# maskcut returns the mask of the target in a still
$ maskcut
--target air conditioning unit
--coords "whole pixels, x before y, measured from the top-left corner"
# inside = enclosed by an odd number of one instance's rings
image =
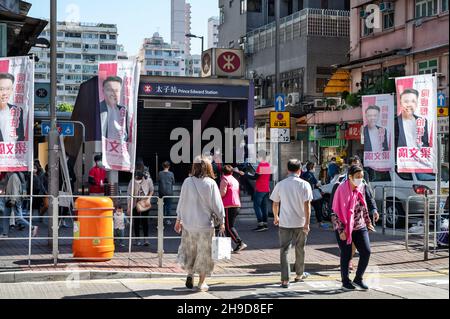
[[[298,93],[292,93],[288,95],[288,105],[293,106],[298,105],[296,104],[300,103],[300,94]]]
[[[325,109],[326,107],[325,103],[323,99],[315,99],[314,102],[314,108],[317,109]]]
[[[394,6],[393,2],[383,2],[379,4],[380,11],[383,12],[388,12],[394,10]]]

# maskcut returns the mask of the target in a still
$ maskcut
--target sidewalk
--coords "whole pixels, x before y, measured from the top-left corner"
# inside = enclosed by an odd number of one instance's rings
[[[0,273],[22,272],[43,273],[41,272],[69,271],[119,273],[117,272],[138,273],[173,275],[184,275],[183,270],[176,264],[176,256],[179,240],[166,240],[163,268],[158,266],[157,241],[152,239],[150,247],[142,247],[132,246],[133,252],[128,255],[128,242],[126,248],[121,248],[116,252],[115,259],[107,262],[96,263],[88,262],[75,262],[71,259],[71,241],[60,240],[60,258],[58,266],[54,267],[50,249],[46,240],[39,240],[33,241],[31,267],[28,267],[28,239],[21,241],[0,241]],[[249,248],[238,255],[233,255],[231,261],[221,262],[216,265],[215,275],[274,275],[279,273],[279,254],[277,229],[272,226],[268,232],[262,233],[256,233],[251,230],[255,227],[255,221],[251,218],[244,218],[238,221],[237,227],[244,241],[248,244]],[[377,233],[371,235],[372,245],[372,255],[368,273],[389,272],[441,270],[448,270],[449,266],[448,252],[442,252],[435,256],[430,253],[430,261],[423,261],[423,252],[417,252],[411,253],[406,251],[403,236],[384,235]],[[333,231],[321,229],[313,223],[306,250],[306,271],[315,274],[326,272],[339,272],[339,251]],[[156,220],[150,220],[151,236],[156,236]],[[166,226],[165,236],[175,236],[171,226]],[[62,229],[60,235],[71,237],[72,229]],[[39,233],[41,237],[47,233],[46,226],[41,223]],[[12,232],[11,236],[26,236],[28,232]],[[291,251],[291,260],[294,257]]]

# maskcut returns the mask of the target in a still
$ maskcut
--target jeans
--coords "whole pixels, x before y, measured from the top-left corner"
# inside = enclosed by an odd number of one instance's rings
[[[227,208],[225,209],[226,213],[226,224],[225,222],[227,238],[228,237],[230,237],[233,241],[234,243],[238,245],[242,243],[242,241],[235,227],[235,223],[236,219],[239,214],[240,210],[240,208]]]
[[[280,243],[280,251],[281,273],[281,281],[289,281],[290,277],[290,265],[288,261],[288,257],[289,251],[291,244],[295,245],[295,271],[297,276],[299,277],[303,275],[305,271],[305,248],[307,240],[307,236],[303,230],[303,228],[292,228],[294,229],[282,228],[280,227],[279,231]]]
[[[118,241],[119,245],[124,243],[125,233],[125,229],[114,229],[114,237],[118,239],[115,239]]]
[[[141,225],[142,225],[144,236],[142,236],[146,238],[149,237],[149,224],[150,210],[146,212],[140,213],[137,212],[136,207],[133,211],[133,224],[135,236],[136,238],[140,238],[140,231]],[[141,239],[136,239],[139,240]]]
[[[174,216],[171,214],[172,202],[172,198],[164,198],[164,216],[168,217],[169,216]]]
[[[268,222],[268,205],[269,193],[267,193],[255,192],[254,197],[254,208],[257,219],[259,224],[263,224],[261,223],[267,224]]]
[[[356,247],[360,255],[358,267],[356,274],[355,280],[362,280],[365,272],[369,264],[371,252],[369,233],[367,227],[360,230],[354,231],[352,235],[353,243]],[[342,282],[345,284],[350,282],[349,275],[349,263],[352,258],[352,244],[348,245],[346,241],[341,240],[338,232],[336,232],[337,239],[339,246],[341,254],[340,258],[340,262]]]
[[[322,223],[323,221],[323,212],[322,214],[323,206],[323,200],[321,199],[322,200],[313,201],[312,204],[313,207],[315,212],[316,219],[318,223]]]
[[[4,208],[3,213],[3,217],[5,217],[2,221],[3,229],[2,234],[7,235],[9,234],[9,216],[10,218],[12,212],[14,212],[14,215],[18,221],[20,225],[24,226],[28,229],[30,227],[30,223],[23,217],[22,206],[22,202],[18,201],[17,201],[14,206],[10,208],[6,207]]]

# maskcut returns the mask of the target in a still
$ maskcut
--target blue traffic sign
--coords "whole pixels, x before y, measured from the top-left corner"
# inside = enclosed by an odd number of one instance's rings
[[[286,96],[282,94],[277,94],[275,98],[275,111],[278,112],[284,112],[286,109]]]
[[[438,107],[445,107],[446,105],[446,97],[444,93],[438,93]]]
[[[72,137],[76,134],[75,133],[74,123],[70,123],[58,122],[57,125],[59,133],[62,136],[68,137]],[[41,127],[43,136],[48,136],[50,132],[51,128],[51,123],[49,122],[42,122]]]

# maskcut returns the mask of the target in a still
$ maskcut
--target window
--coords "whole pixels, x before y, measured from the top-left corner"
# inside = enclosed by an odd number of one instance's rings
[[[363,36],[368,36],[374,33],[374,28],[368,28],[366,22],[367,21],[363,19],[362,21],[363,27],[363,35],[361,36],[365,37]]]
[[[274,17],[275,15],[275,0],[269,0],[268,3],[268,16],[270,17]]]
[[[66,53],[66,59],[81,59],[81,54],[72,54],[68,53],[67,55]]]
[[[418,65],[418,70],[419,74],[423,75],[424,74],[433,74],[438,72],[438,64],[436,59],[427,61],[419,62]]]
[[[436,15],[437,13],[438,4],[437,1],[439,0],[416,0],[416,18],[426,17],[429,16]]]
[[[441,0],[441,12],[447,12],[449,9],[449,1],[447,0]]]
[[[262,0],[247,0],[247,11],[250,12],[262,12]]]
[[[107,39],[107,35],[105,34],[100,34],[100,39],[104,40]]]
[[[325,88],[327,85],[329,81],[329,79],[327,78],[317,78],[316,83],[316,93],[323,93]]]
[[[116,40],[117,38],[117,36],[115,35],[109,35],[109,39],[112,40]]]
[[[298,0],[298,9],[299,11],[304,9],[304,1],[302,0]]]
[[[81,38],[81,33],[66,33],[66,37],[75,38]]]
[[[390,13],[385,13],[383,16],[383,30],[389,29],[394,27],[394,21],[395,13],[393,12],[388,12]]]

